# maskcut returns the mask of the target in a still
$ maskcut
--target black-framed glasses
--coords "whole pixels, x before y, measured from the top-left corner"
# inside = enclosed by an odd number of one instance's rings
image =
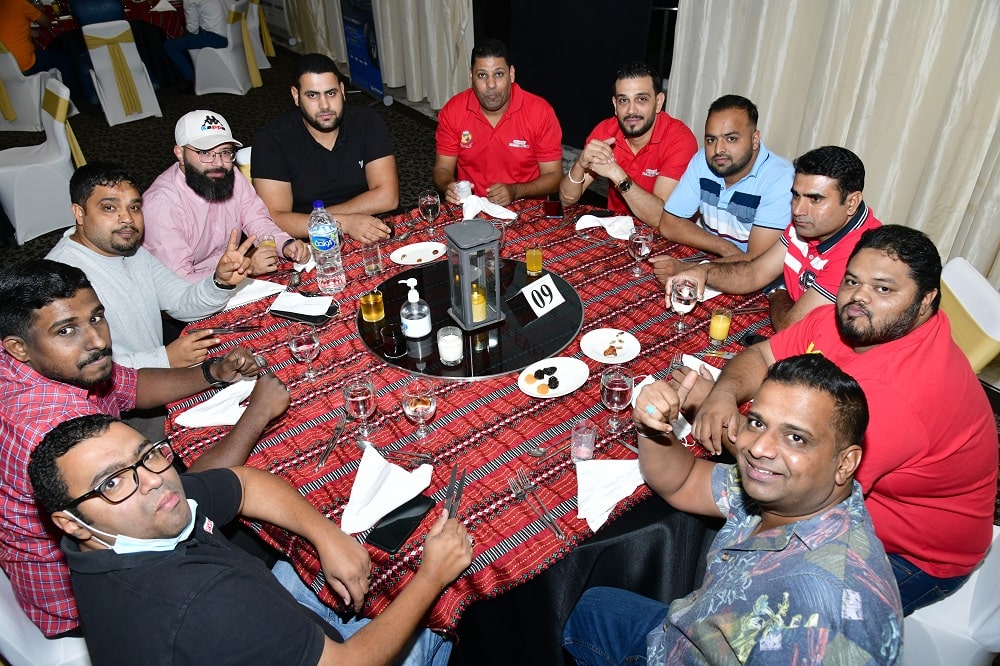
[[[223,149],[218,151],[204,150],[200,150],[186,146],[183,147],[197,154],[201,163],[209,164],[215,161],[216,156],[220,157],[223,163],[229,164],[234,162],[236,152],[231,149]]]
[[[139,489],[138,469],[140,466],[155,474],[161,474],[170,467],[175,455],[168,440],[164,439],[152,444],[140,457],[134,464],[116,471],[111,474],[98,484],[95,488],[73,500],[63,508],[71,509],[88,499],[98,496],[112,504],[118,504],[125,501]]]

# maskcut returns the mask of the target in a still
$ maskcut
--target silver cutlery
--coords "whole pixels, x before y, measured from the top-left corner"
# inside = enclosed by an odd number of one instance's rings
[[[322,468],[332,451],[336,446],[337,441],[346,425],[348,419],[346,413],[342,413],[340,419],[335,428],[334,432],[329,441],[325,450],[317,461],[313,471],[317,471]]]
[[[564,541],[566,540],[566,535],[558,525],[554,517],[548,509],[537,493],[537,485],[533,483],[528,475],[522,468],[517,471],[517,482],[513,483],[512,490],[514,486],[520,487],[524,500],[553,532],[558,538]],[[531,501],[532,497],[537,504],[537,508]]]

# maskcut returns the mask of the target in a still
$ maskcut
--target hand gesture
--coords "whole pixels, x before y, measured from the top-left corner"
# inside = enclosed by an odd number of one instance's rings
[[[222,362],[215,366],[215,378],[221,381],[234,382],[243,377],[256,376],[260,369],[251,351],[243,348],[234,348],[224,356]]]
[[[182,335],[165,347],[170,368],[184,368],[199,364],[205,360],[210,349],[222,341],[215,336],[211,330]]]
[[[247,275],[251,269],[250,259],[245,256],[250,247],[256,242],[256,235],[249,236],[242,244],[238,244],[239,232],[234,228],[230,233],[226,251],[220,259],[215,272],[215,279],[221,283],[234,286],[239,284]]]
[[[501,183],[495,183],[488,188],[486,196],[489,201],[498,205],[505,206],[511,203],[514,199],[514,191],[512,185]]]
[[[368,551],[356,540],[343,532],[336,525],[331,525],[330,537],[319,548],[322,567],[327,584],[336,596],[356,611],[360,611],[369,588],[372,565]]]
[[[311,252],[310,245],[298,239],[293,239],[291,243],[286,243],[283,249],[283,254],[286,259],[299,264],[307,264],[311,257]]]
[[[613,182],[617,182],[623,179],[625,174],[623,169],[616,163],[613,152],[613,146],[616,140],[612,137],[604,140],[593,140],[585,146],[578,160],[581,166],[586,170],[600,176],[608,178]]]

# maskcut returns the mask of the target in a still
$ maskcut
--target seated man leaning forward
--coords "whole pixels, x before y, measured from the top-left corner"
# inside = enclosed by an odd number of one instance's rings
[[[146,226],[144,245],[151,253],[183,279],[194,282],[212,275],[219,257],[226,251],[233,229],[258,243],[251,256],[251,274],[259,275],[276,270],[279,255],[303,264],[311,257],[308,245],[291,237],[275,225],[264,203],[240,171],[234,168],[235,149],[243,145],[233,138],[229,123],[220,115],[210,110],[196,110],[183,115],[175,125],[175,143],[173,154],[177,161],[158,177],[146,192],[144,199]],[[261,242],[267,235],[275,242],[266,244]]]
[[[878,535],[892,562],[906,615],[945,596],[958,587],[983,558],[990,543],[997,486],[998,439],[991,406],[965,355],[952,339],[947,315],[939,311],[941,262],[936,248],[923,233],[906,227],[889,225],[863,233],[850,258],[835,304],[814,309],[799,322],[729,360],[709,395],[703,379],[682,405],[687,410],[696,410],[693,434],[709,451],[719,452],[724,445],[731,448],[741,421],[738,406],[753,396],[774,361],[804,353],[821,353],[858,380],[867,395],[872,418],[865,437],[865,455],[857,475]],[[660,382],[655,416],[638,415],[650,425],[679,407],[669,388]]]
[[[412,581],[375,620],[327,621],[296,600],[299,593],[316,597],[291,571],[287,582],[268,571],[261,561],[231,546],[219,529],[237,517],[270,522],[304,537],[316,548],[327,580],[344,603],[359,611],[368,589],[372,566],[365,548],[340,530],[285,481],[262,470],[243,467],[180,475],[170,466],[175,454],[167,441],[153,442],[112,417],[95,415],[71,419],[52,430],[34,452],[28,470],[37,499],[65,534],[61,545],[68,561],[93,664],[148,664],[167,659],[171,664],[388,664],[408,650],[406,664],[446,664],[451,645],[428,630],[418,631],[422,617],[442,592],[470,563],[472,546],[464,527],[443,511],[427,536],[421,565]]]
[[[758,125],[758,109],[750,100],[737,95],[725,95],[711,103],[705,125],[704,146],[693,158],[666,203],[659,221],[659,231],[665,238],[725,257],[752,258],[764,252],[776,242],[791,218],[790,191],[793,181],[793,168],[787,160],[771,152],[763,145]],[[654,257],[650,261],[655,265],[662,258]],[[698,213],[701,219],[693,220]]]
[[[562,176],[561,126],[550,104],[540,97],[524,91],[515,82],[515,69],[509,62],[506,45],[495,39],[486,39],[475,46],[471,53],[470,88],[453,96],[439,112],[433,178],[438,189],[445,193],[448,202],[459,203],[455,180],[472,182],[472,194],[484,197],[499,205],[506,205],[517,199],[547,195],[556,191]]]
[[[372,243],[388,237],[391,229],[374,215],[394,210],[399,204],[399,183],[392,143],[385,123],[377,113],[366,105],[346,105],[344,79],[333,62],[328,56],[313,53],[299,57],[290,93],[297,108],[269,123],[258,131],[252,151],[252,174],[254,187],[281,228],[296,238],[308,238],[308,217],[316,200],[321,201],[347,235],[363,243]]]
[[[665,97],[661,89],[661,79],[655,69],[643,63],[629,63],[618,71],[614,82],[612,102],[614,117],[604,120],[591,132],[580,155],[560,182],[559,189],[560,201],[565,205],[575,204],[598,176],[609,180],[607,208],[637,218],[648,226],[656,228],[667,200],[698,148],[694,134],[684,123],[662,111]]]
[[[792,189],[792,218],[778,242],[762,254],[750,260],[703,263],[694,266],[667,258],[656,264],[660,276],[671,270],[682,271],[665,283],[667,295],[676,279],[689,278],[697,282],[700,297],[705,286],[730,294],[747,294],[763,288],[768,297],[772,327],[779,331],[799,320],[816,307],[834,302],[852,250],[863,232],[882,225],[862,199],[865,174],[863,162],[852,152],[842,147],[826,146],[805,153],[794,161],[795,177]]]
[[[244,280],[250,262],[243,254],[250,246],[249,239],[237,247],[237,230],[231,231],[225,254],[221,255],[212,275],[194,283],[183,280],[140,245],[144,231],[143,202],[135,178],[120,165],[102,162],[91,162],[76,170],[70,181],[70,193],[76,226],[68,230],[45,258],[82,268],[106,311],[108,326],[115,342],[113,358],[117,363],[131,367],[188,367],[204,361],[210,349],[221,342],[210,330],[183,336],[164,346],[161,310],[182,321],[190,321],[211,315],[222,309],[231,293],[230,289]]]
[[[856,381],[819,355],[800,355],[775,364],[758,390],[749,417],[735,440],[736,465],[726,465],[695,458],[669,431],[666,422],[658,421],[639,438],[639,463],[647,484],[678,510],[727,519],[708,552],[706,576],[700,589],[668,605],[614,588],[592,588],[585,593],[563,628],[564,647],[582,664],[617,664],[637,662],[652,664],[791,664],[795,663],[896,664],[900,656],[902,612],[890,565],[876,535],[854,474],[863,455],[862,440],[869,416],[864,394]],[[636,412],[645,411],[656,388],[645,387],[636,402]],[[696,376],[692,375],[680,386],[685,394]]]
[[[193,368],[154,368],[132,369],[112,362],[111,338],[103,307],[81,269],[45,259],[21,263],[0,275],[0,336],[3,348],[0,354],[0,562],[24,611],[46,636],[53,637],[75,630],[79,622],[65,561],[53,536],[34,503],[26,472],[29,456],[47,432],[63,421],[83,414],[104,413],[116,416],[125,411],[158,407],[207,389],[258,374],[259,368],[250,352],[239,347]],[[288,408],[288,389],[271,374],[260,376],[249,398],[249,405],[236,424],[192,465],[192,470],[243,464],[269,422]]]

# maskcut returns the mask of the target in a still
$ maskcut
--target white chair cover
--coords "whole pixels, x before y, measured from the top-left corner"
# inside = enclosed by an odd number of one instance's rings
[[[161,117],[162,113],[145,65],[139,56],[128,21],[110,21],[86,25],[82,29],[92,63],[90,73],[109,126],[153,116]]]
[[[231,20],[234,15],[246,16],[249,0],[240,0],[229,6],[230,21],[227,25],[227,47],[223,49],[205,48],[190,51],[194,63],[195,75],[195,94],[200,95],[214,93],[225,93],[243,95],[253,86],[247,60],[243,36],[244,20]]]
[[[247,28],[258,69],[267,69],[271,67],[268,57],[274,57],[275,54],[266,22],[262,18],[263,11],[261,5],[261,0],[249,0],[250,4],[246,17]]]
[[[969,359],[974,371],[978,372],[1000,353],[1000,294],[965,258],[957,257],[947,263],[942,271],[941,288],[942,295],[941,306],[951,322],[952,337]]]
[[[0,41],[0,130],[9,131],[38,131],[42,130],[41,109],[42,90],[50,77],[61,78],[56,69],[35,74],[27,77],[22,74],[14,57]]]
[[[20,608],[9,581],[4,572],[0,568],[0,640],[0,653],[10,666],[36,666],[42,664],[49,666],[91,666],[91,661],[83,638],[47,639]]]
[[[19,245],[48,232],[74,225],[68,189],[69,180],[74,170],[69,139],[67,133],[66,117],[70,105],[68,89],[57,78],[47,81],[42,104],[42,119],[47,141],[39,145],[11,148],[0,152],[0,202],[14,226],[16,239]]]
[[[236,162],[240,171],[248,180],[252,180],[251,171],[251,166],[252,146],[245,146],[237,151],[236,156]]]

